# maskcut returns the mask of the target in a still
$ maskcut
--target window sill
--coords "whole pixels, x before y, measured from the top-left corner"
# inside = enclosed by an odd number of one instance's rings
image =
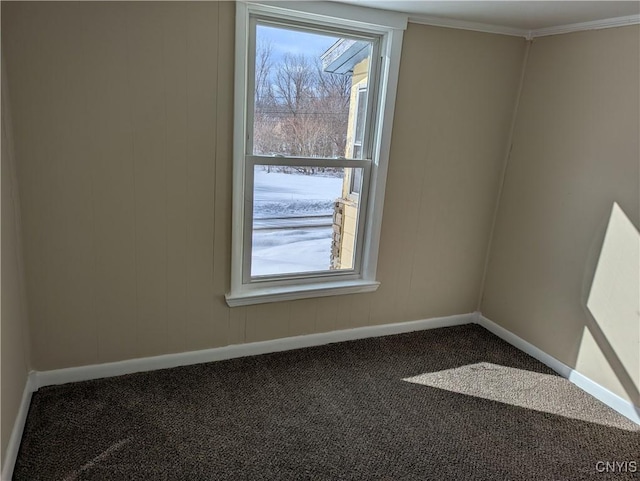
[[[239,291],[226,294],[225,298],[227,303],[230,307],[234,307],[266,303],[291,300],[360,293],[373,292],[377,290],[380,284],[379,282],[367,280],[352,280],[346,281],[342,280],[323,283],[313,283],[285,286],[271,287],[249,286]]]

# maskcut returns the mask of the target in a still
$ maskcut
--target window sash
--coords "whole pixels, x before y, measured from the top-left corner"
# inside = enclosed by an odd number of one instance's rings
[[[327,277],[354,278],[360,278],[362,265],[364,237],[366,217],[366,202],[369,190],[369,182],[371,175],[372,160],[366,160],[323,158],[273,157],[245,155],[244,209],[243,230],[243,259],[242,280],[243,284],[253,284],[269,282],[280,283],[284,281],[304,279],[308,280],[316,278],[325,281]],[[269,165],[309,167],[362,168],[362,190],[358,205],[358,218],[356,230],[354,265],[352,269],[329,270],[295,273],[277,274],[265,276],[251,276],[251,268],[253,244],[253,233],[254,179],[255,166]]]
[[[245,131],[246,135],[244,149],[245,155],[254,155],[255,95],[255,85],[257,44],[257,25],[263,25],[284,28],[306,32],[324,33],[343,38],[371,41],[371,49],[369,60],[365,117],[362,127],[362,158],[373,159],[374,147],[374,138],[376,112],[375,111],[379,88],[381,36],[377,34],[367,34],[360,32],[355,32],[347,28],[326,25],[308,24],[299,20],[280,20],[258,14],[249,14],[249,32],[247,50],[246,108],[245,119]],[[356,102],[360,101],[360,92],[358,92]],[[356,109],[356,117],[358,113]]]

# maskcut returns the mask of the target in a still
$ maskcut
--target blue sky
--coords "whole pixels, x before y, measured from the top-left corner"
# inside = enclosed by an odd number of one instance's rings
[[[271,43],[273,48],[272,57],[273,62],[277,63],[281,60],[285,53],[297,54],[304,53],[308,56],[312,55],[319,56],[338,40],[338,37],[334,37],[317,34],[284,29],[258,25],[257,28],[257,41],[265,40]]]

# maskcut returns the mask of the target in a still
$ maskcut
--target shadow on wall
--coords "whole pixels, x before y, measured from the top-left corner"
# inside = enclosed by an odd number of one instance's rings
[[[599,372],[608,364],[630,401],[636,406],[640,405],[639,385],[640,381],[640,233],[619,205],[615,202],[611,210],[603,242],[588,293],[583,298],[583,306],[586,313],[586,325],[584,329],[575,367],[582,372]]]

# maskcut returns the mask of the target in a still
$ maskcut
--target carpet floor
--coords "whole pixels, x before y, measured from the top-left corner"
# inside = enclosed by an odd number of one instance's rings
[[[640,428],[559,376],[550,369],[476,325],[465,325],[224,361],[43,388],[34,393],[14,473],[14,481],[83,480],[109,481],[282,480],[528,480],[638,479],[640,475]]]

